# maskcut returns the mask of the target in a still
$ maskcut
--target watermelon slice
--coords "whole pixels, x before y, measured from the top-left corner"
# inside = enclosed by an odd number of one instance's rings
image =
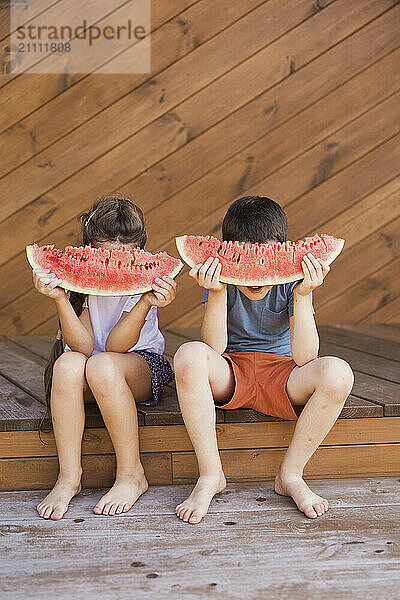
[[[193,236],[185,235],[176,238],[177,249],[183,260],[191,267],[197,264],[204,263],[208,257],[218,257],[222,265],[220,282],[249,286],[275,285],[303,279],[304,275],[301,265],[302,259],[306,253],[311,252],[316,258],[320,258],[328,264],[332,263],[342,250],[345,240],[325,234],[317,235],[294,242],[276,242],[263,244],[239,242],[223,242],[211,236]]]
[[[63,250],[58,250],[52,245],[40,247],[36,244],[26,246],[27,258],[32,268],[50,269],[54,274],[62,280],[60,287],[81,293],[105,296],[140,294],[152,290],[152,284],[157,277],[168,276],[175,278],[184,265],[179,259],[170,256],[165,252],[152,254],[139,248],[129,250],[123,247],[111,251],[101,248],[92,248],[91,246],[79,247],[68,246]]]

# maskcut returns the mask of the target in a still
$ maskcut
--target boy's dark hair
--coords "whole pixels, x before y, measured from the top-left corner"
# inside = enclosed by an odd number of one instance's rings
[[[106,241],[112,241],[124,244],[133,244],[143,249],[147,239],[143,213],[141,209],[131,201],[129,197],[118,192],[104,196],[94,203],[90,209],[81,213],[78,217],[81,223],[81,238],[77,244],[97,246]],[[63,354],[64,350],[61,327],[59,322],[59,331],[50,353],[49,361],[44,372],[44,382],[47,410],[41,424],[41,429],[46,415],[51,421],[50,402],[54,364],[59,356]],[[70,302],[78,318],[82,312],[85,295],[77,292],[70,292]]]
[[[264,243],[270,240],[281,242],[285,242],[287,234],[287,221],[286,216],[281,206],[271,199],[267,197],[253,196],[247,196],[238,199],[231,204],[224,218],[222,225],[222,236],[224,241],[240,241],[254,243]]]

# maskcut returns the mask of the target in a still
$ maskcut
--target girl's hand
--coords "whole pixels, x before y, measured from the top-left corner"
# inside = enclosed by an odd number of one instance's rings
[[[57,287],[62,281],[62,279],[56,277],[54,273],[51,273],[49,269],[33,269],[33,279],[34,287],[42,294],[56,301],[66,295],[65,290],[62,288]]]
[[[189,275],[195,279],[200,286],[210,290],[221,291],[227,286],[219,281],[222,266],[218,258],[209,257],[203,264],[197,264],[190,270]]]
[[[310,253],[309,253],[303,257],[302,266],[304,274],[304,279],[302,280],[294,287],[293,292],[302,296],[307,296],[312,291],[321,285],[324,278],[330,270],[330,267],[322,259],[316,258]]]
[[[143,298],[148,302],[150,306],[163,307],[167,306],[175,299],[176,293],[176,283],[171,277],[167,276],[163,276],[163,278],[156,278],[152,286],[154,292],[149,292],[144,294]]]

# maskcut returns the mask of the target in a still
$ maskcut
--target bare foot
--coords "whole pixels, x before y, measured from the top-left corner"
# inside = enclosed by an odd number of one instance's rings
[[[191,494],[185,501],[177,506],[175,510],[176,514],[182,521],[194,524],[200,523],[200,522],[207,513],[211,501],[214,495],[224,490],[226,486],[226,480],[222,470],[220,475],[214,478],[202,477],[199,478]]]
[[[81,487],[80,480],[75,482],[61,478],[59,478],[51,491],[37,507],[37,510],[40,516],[46,519],[59,520],[61,519],[68,509],[70,500],[81,491]]]
[[[137,500],[148,488],[148,483],[143,472],[143,475],[139,477],[118,477],[113,486],[99,501],[93,509],[93,512],[98,515],[114,515],[128,512]]]
[[[316,494],[310,489],[300,475],[283,475],[279,469],[275,479],[274,489],[277,494],[292,497],[299,510],[303,512],[308,518],[315,518],[322,515],[329,509],[329,501]]]

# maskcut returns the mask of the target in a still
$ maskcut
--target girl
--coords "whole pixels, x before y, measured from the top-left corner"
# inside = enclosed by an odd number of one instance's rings
[[[164,339],[158,328],[157,307],[165,307],[175,298],[176,284],[170,277],[155,280],[153,291],[142,295],[105,297],[68,292],[57,286],[61,281],[52,272],[46,271],[33,271],[33,281],[37,290],[55,301],[60,323],[60,327],[45,375],[46,399],[51,414],[59,461],[59,475],[54,488],[37,507],[40,517],[60,520],[66,512],[70,501],[81,489],[81,447],[85,417],[83,393],[89,386],[96,400],[109,433],[116,453],[117,467],[115,484],[99,501],[93,509],[95,514],[112,515],[127,512],[148,486],[139,455],[138,425],[135,401],[156,404],[163,387],[173,379],[172,367],[163,356]],[[90,212],[81,214],[83,244],[112,249],[122,246],[145,248],[146,234],[142,211],[126,197],[116,194],[104,197],[94,204]],[[66,343],[63,351],[61,336]]]

